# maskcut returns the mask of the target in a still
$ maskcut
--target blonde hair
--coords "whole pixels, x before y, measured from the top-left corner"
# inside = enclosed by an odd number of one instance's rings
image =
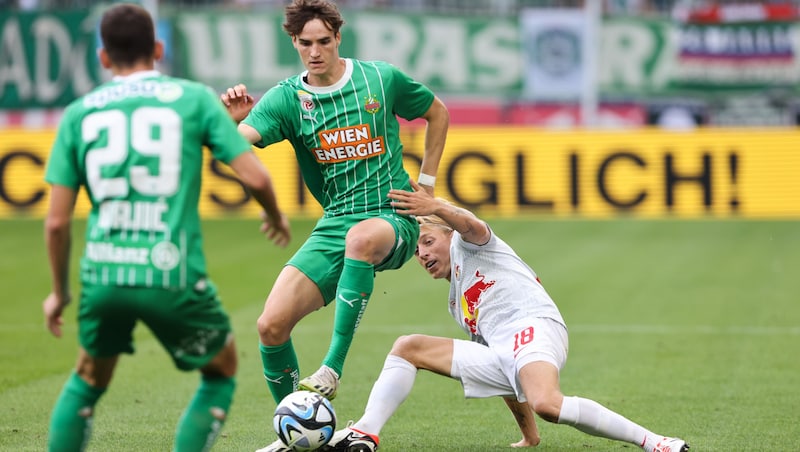
[[[420,226],[425,225],[429,225],[439,227],[448,231],[453,230],[453,227],[440,217],[434,214],[429,215],[421,216],[416,216],[416,220]],[[437,197],[436,200],[444,204],[449,207],[454,207],[454,204],[448,200],[444,198]]]

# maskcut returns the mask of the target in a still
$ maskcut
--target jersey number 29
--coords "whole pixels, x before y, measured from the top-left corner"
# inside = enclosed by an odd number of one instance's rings
[[[109,110],[92,113],[84,118],[81,131],[83,142],[90,142],[98,139],[102,131],[107,131],[107,146],[90,149],[86,155],[87,182],[92,191],[95,200],[100,201],[110,198],[121,198],[127,196],[131,188],[143,195],[168,197],[176,193],[179,187],[182,140],[182,119],[174,110],[162,107],[140,107],[133,111],[129,120],[125,113],[120,110]],[[140,165],[131,166],[127,175],[112,177],[103,177],[102,172],[103,167],[122,164],[128,157],[130,152],[136,152],[143,155],[158,158],[158,174],[151,174],[147,166]],[[156,139],[152,133],[156,128],[159,132]]]

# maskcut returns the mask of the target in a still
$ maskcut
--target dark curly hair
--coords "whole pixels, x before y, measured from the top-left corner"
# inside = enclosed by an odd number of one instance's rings
[[[342,17],[336,4],[331,1],[325,0],[295,0],[285,7],[285,21],[282,26],[286,33],[293,37],[299,35],[302,31],[306,23],[314,19],[320,19],[334,34],[339,33],[340,29],[345,22]]]

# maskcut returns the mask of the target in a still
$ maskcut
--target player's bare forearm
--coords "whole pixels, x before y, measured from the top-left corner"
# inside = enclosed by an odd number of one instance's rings
[[[238,132],[251,144],[255,144],[261,140],[261,136],[259,132],[254,128],[246,124],[239,124],[237,128]]]
[[[423,117],[427,122],[424,145],[425,149],[420,169],[420,174],[436,177],[440,161],[444,150],[449,122],[449,113],[443,102],[436,96],[433,102]],[[431,194],[434,194],[434,186],[423,183],[423,188]]]
[[[71,232],[72,214],[76,198],[77,192],[65,186],[53,185],[51,190],[50,205],[45,221],[45,241],[51,273],[51,291],[43,302],[43,311],[48,328],[54,336],[60,337],[63,323],[62,312],[71,300],[69,285],[69,266],[71,246]]]
[[[486,244],[489,240],[491,236],[490,230],[486,223],[477,217],[470,211],[445,202],[439,201],[440,207],[433,213],[441,218],[457,231],[459,232],[464,240],[470,243],[481,245]]]
[[[45,240],[51,272],[52,290],[57,300],[65,306],[70,300],[69,279],[69,269],[71,245],[71,231],[72,215],[77,195],[76,191],[64,186],[52,185],[50,205],[45,221]]]
[[[503,397],[504,401],[514,416],[523,437],[521,441],[511,444],[511,447],[530,447],[537,446],[540,442],[540,437],[535,419],[534,413],[529,404],[520,402],[514,399]]]
[[[291,236],[288,220],[279,207],[271,176],[260,162],[253,152],[244,152],[229,163],[231,167],[240,179],[248,188],[251,194],[264,210],[262,230],[277,246],[284,247],[289,243]]]
[[[69,302],[70,297],[69,282],[69,266],[71,243],[71,228],[69,223],[56,225],[51,222],[47,222],[46,229],[46,238],[45,238],[51,273],[51,289],[56,299],[60,304],[65,305]]]
[[[396,207],[401,214],[421,216],[430,215],[437,215],[462,235],[463,239],[468,242],[481,245],[487,243],[491,236],[491,232],[487,224],[468,210],[453,205],[440,198],[436,198],[426,191],[412,179],[410,182],[415,192],[410,192],[402,190],[390,190],[388,196],[393,200],[392,205]]]
[[[276,245],[280,247],[284,247],[291,241],[291,232],[288,219],[278,207],[277,201],[271,182],[269,187],[251,191],[254,197],[264,209],[262,216],[263,223],[260,230]]]

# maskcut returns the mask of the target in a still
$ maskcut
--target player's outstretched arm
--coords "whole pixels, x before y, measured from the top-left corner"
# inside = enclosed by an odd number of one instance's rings
[[[438,97],[434,97],[434,101],[426,112],[422,117],[427,121],[425,136],[424,151],[423,157],[420,169],[420,176],[419,181],[423,189],[432,195],[434,191],[435,178],[438,171],[440,160],[444,150],[449,122],[449,113],[445,105]]]
[[[533,410],[528,403],[518,402],[516,399],[503,397],[504,401],[512,413],[519,427],[523,437],[519,442],[513,443],[509,446],[516,448],[521,447],[530,447],[537,446],[540,442],[540,437]]]
[[[261,228],[270,240],[280,247],[286,246],[291,238],[289,221],[279,208],[273,185],[271,176],[251,150],[238,156],[229,164],[240,179],[248,188],[252,195],[263,208],[262,219],[264,223]]]
[[[434,197],[417,183],[412,180],[410,182],[415,192],[394,189],[389,191],[388,196],[393,200],[392,205],[396,207],[401,214],[420,216],[435,215],[439,217],[460,233],[463,239],[470,243],[481,245],[486,244],[491,237],[491,232],[487,224],[469,211],[451,204],[443,199]]]

